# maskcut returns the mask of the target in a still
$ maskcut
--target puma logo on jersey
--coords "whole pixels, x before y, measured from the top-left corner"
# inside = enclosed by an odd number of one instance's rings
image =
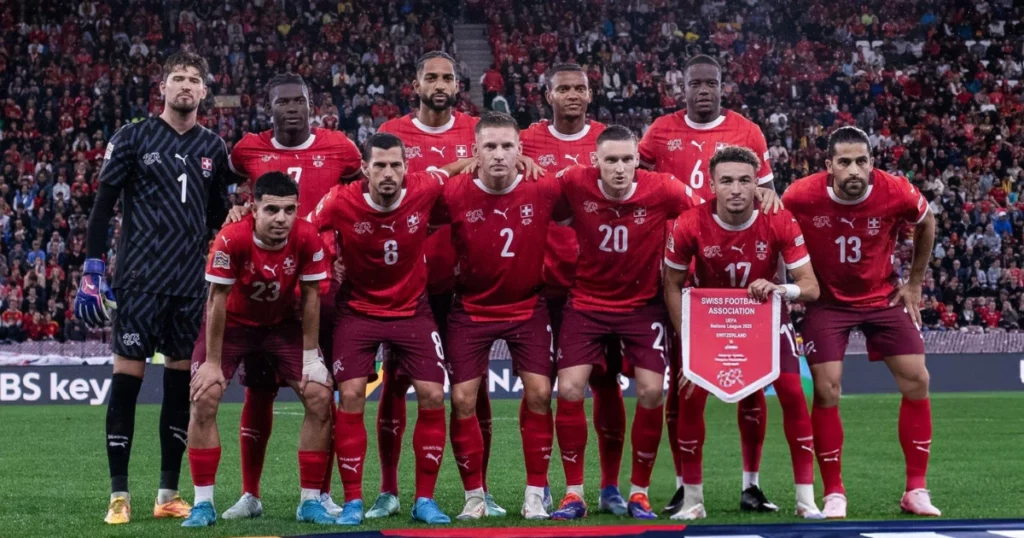
[[[839,220],[844,223],[848,224],[851,228],[854,228],[854,224],[855,218],[848,219],[840,217]]]
[[[227,237],[226,236],[222,236],[222,239],[225,246],[227,246],[229,242],[230,239]]]
[[[564,157],[565,159],[570,160],[574,162],[574,164],[579,165],[578,159],[579,155],[573,155],[565,154]]]
[[[696,146],[701,153],[703,150],[703,146],[705,142],[698,142],[695,140],[691,140],[691,145]]]
[[[184,156],[180,155],[176,153],[175,156],[175,158],[181,160],[183,164],[187,165],[187,154]]]
[[[744,254],[744,250],[745,244],[738,247],[736,246],[730,246],[730,250],[733,250],[738,252],[742,255]]]
[[[617,217],[621,217],[620,210],[620,208],[616,207],[609,207],[609,210],[613,211],[616,215]]]
[[[440,149],[436,147],[432,146],[431,145],[430,151],[433,152],[437,153],[442,157],[440,158],[444,158],[444,151],[446,148],[446,146],[441,147]]]
[[[503,211],[499,210],[495,208],[493,211],[494,214],[500,215],[507,220],[507,209]]]
[[[395,232],[394,227],[394,222],[390,223],[392,224],[381,224],[381,228],[385,228],[393,232]]]
[[[276,264],[273,266],[265,265],[264,264],[263,269],[268,272],[275,277],[277,276],[276,274],[276,270],[278,266]]]

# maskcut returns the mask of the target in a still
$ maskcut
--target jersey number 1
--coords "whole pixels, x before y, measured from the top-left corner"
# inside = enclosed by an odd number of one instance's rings
[[[187,183],[187,173],[182,173],[177,177],[177,181],[181,183],[181,203],[186,203]]]

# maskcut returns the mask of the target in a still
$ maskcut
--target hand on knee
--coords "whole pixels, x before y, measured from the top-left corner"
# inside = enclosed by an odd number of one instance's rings
[[[192,403],[190,419],[201,425],[215,424],[221,393],[216,387],[209,389],[199,398]]]

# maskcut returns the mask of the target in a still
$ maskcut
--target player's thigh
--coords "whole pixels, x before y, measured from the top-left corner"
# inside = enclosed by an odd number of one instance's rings
[[[333,342],[334,352],[331,361],[331,371],[340,388],[348,381],[356,379],[375,381],[377,377],[375,362],[378,348],[385,339],[390,327],[387,322],[344,309],[335,328]]]
[[[893,375],[902,394],[911,399],[922,399],[928,397],[930,381],[930,375],[927,369],[925,354],[916,354],[888,356],[883,359]]]
[[[221,371],[226,381],[230,382],[239,368],[244,357],[253,353],[257,347],[248,343],[255,335],[244,327],[225,325],[221,352]],[[207,333],[205,322],[200,325],[198,335],[190,359],[191,371],[193,375],[207,360],[207,349],[206,345]]]
[[[666,309],[660,304],[645,306],[627,314],[616,314],[615,332],[620,339],[623,358],[623,373],[629,377],[635,377],[635,369],[641,369],[656,373],[663,378],[667,367],[666,350],[668,317]]]
[[[925,351],[922,334],[911,318],[905,307],[901,305],[885,307],[865,311],[861,328],[864,333],[870,361],[878,361],[890,357],[912,355],[924,355]]]
[[[605,344],[608,336],[614,331],[606,313],[580,310],[567,306],[563,312],[563,320],[558,342],[558,349],[556,357],[556,364],[561,384],[562,370],[584,366],[590,366],[588,373],[593,370],[605,371],[607,367],[605,352]]]
[[[429,309],[422,303],[413,317],[390,321],[391,329],[388,334],[387,339],[398,359],[399,372],[416,382],[436,383],[443,387],[447,372],[443,344]]]
[[[804,345],[804,353],[809,365],[813,366],[819,364],[831,362],[841,362],[844,358],[851,330],[860,324],[861,316],[852,309],[823,305],[809,306],[801,329]]]
[[[132,289],[117,289],[118,307],[113,316],[111,345],[113,353],[129,361],[144,361],[153,355],[161,338],[161,323],[170,297]],[[195,339],[195,335],[187,348],[190,353]],[[117,371],[117,365],[115,360],[115,373],[123,373]]]
[[[462,384],[474,379],[478,380],[487,374],[490,351],[495,340],[501,337],[502,331],[507,322],[489,322],[473,321],[461,308],[456,308],[449,314],[448,325],[451,332],[443,347],[447,350],[444,356],[448,369],[450,382],[453,386]]]
[[[551,380],[556,374],[554,359],[554,343],[548,311],[545,305],[538,304],[530,318],[525,320],[508,323],[500,337],[506,342],[513,364],[513,374],[521,377],[527,373],[544,376]]]
[[[203,317],[203,313],[206,301],[201,297],[168,297],[160,316],[161,324],[159,341],[156,347],[157,351],[163,353],[169,362],[180,361],[188,358],[198,337]]]

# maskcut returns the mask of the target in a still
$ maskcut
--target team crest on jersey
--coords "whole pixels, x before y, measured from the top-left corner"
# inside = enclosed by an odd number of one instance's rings
[[[869,235],[876,235],[880,232],[881,224],[881,219],[877,217],[868,218],[867,222]]]
[[[266,163],[272,160],[277,160],[280,158],[276,155],[272,154],[265,154],[261,156],[261,162]]]
[[[673,151],[677,151],[682,149],[682,139],[673,139],[668,142],[667,147],[668,151],[672,152]]]
[[[592,152],[591,151],[590,156],[591,165],[596,165],[597,163],[597,156],[596,152]]]
[[[417,158],[421,158],[423,156],[420,146],[411,146],[406,149],[406,155],[407,159]]]
[[[524,204],[520,206],[520,216],[523,224],[528,225],[532,222],[532,218],[534,215],[533,204]]]
[[[552,154],[546,154],[539,157],[537,161],[538,164],[543,167],[553,166],[556,162],[556,157]]]
[[[372,233],[372,226],[370,222],[364,222],[358,222],[354,224],[354,231],[358,234],[362,235],[363,234],[367,234]]]
[[[728,144],[724,142],[716,142],[715,148],[715,152],[717,152],[722,149],[725,148]]]
[[[219,251],[215,251],[212,266],[213,268],[217,268],[229,270],[231,269],[230,255],[225,252],[217,250]]]
[[[322,155],[314,155],[313,158],[313,163],[314,167],[319,168],[323,166],[325,161],[325,157]]]
[[[485,217],[481,209],[477,209],[470,211],[466,212],[465,219],[470,223],[476,223],[485,220]]]
[[[114,144],[110,143],[109,145],[108,143],[104,156],[104,160],[109,160],[111,157],[114,150]]]
[[[249,261],[245,263],[245,270],[249,271],[251,274],[255,274],[256,272],[254,264],[250,261]]]
[[[815,216],[813,220],[813,223],[816,228],[832,227],[831,221],[829,216]]]
[[[633,216],[637,225],[643,224],[647,215],[646,211],[646,207],[636,207],[633,212]]]
[[[598,203],[591,201],[586,201],[583,205],[584,211],[587,213],[598,213]]]
[[[673,252],[674,252],[674,237],[670,234],[667,239],[667,247],[668,251]]]
[[[467,158],[469,154],[467,145],[456,145],[456,157],[460,159]]]
[[[768,247],[768,243],[761,241],[757,241],[755,247],[757,258],[762,261],[767,260]]]
[[[145,165],[150,166],[154,164],[154,163],[158,163],[162,164],[161,158],[159,152],[152,152],[147,154],[143,156],[143,161]]]
[[[721,257],[722,255],[721,247],[717,245],[712,246],[706,246],[703,250],[703,256],[706,258],[710,258]]]
[[[287,256],[283,262],[283,268],[284,274],[289,276],[293,275],[296,271],[296,264],[294,258],[291,256]]]
[[[203,157],[201,160],[201,166],[204,171],[213,171],[213,162],[211,158]]]
[[[414,213],[407,218],[407,225],[409,229],[409,233],[415,233],[418,229],[420,222],[420,217],[418,213]]]

